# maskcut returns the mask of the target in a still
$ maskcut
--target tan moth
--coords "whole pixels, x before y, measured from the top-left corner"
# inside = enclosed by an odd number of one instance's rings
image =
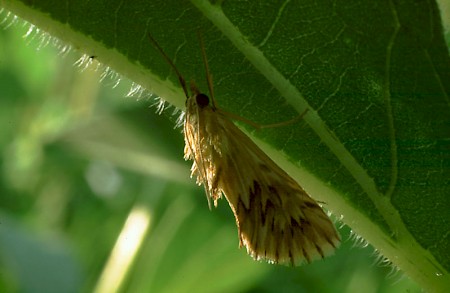
[[[241,247],[245,246],[249,255],[258,260],[262,259],[275,263],[297,265],[304,261],[311,262],[314,258],[323,257],[333,251],[341,240],[332,222],[315,200],[310,197],[301,186],[275,163],[247,136],[229,119],[237,117],[219,109],[215,104],[212,82],[202,38],[199,36],[205,70],[211,99],[199,90],[192,81],[190,85],[191,95],[189,95],[185,80],[172,61],[150,34],[149,39],[175,72],[186,96],[186,106],[184,126],[185,146],[185,160],[193,160],[191,176],[197,176],[197,184],[204,185],[208,200],[212,199],[216,207],[223,194],[227,200],[235,216]]]

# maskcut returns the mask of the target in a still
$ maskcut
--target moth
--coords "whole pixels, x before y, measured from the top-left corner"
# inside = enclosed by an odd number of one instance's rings
[[[199,34],[200,45],[209,89],[209,97],[198,89],[194,82],[190,82],[190,95],[185,80],[173,62],[154,39],[148,34],[150,40],[176,74],[186,97],[186,105],[184,125],[184,134],[185,140],[184,159],[193,161],[191,176],[196,176],[198,186],[203,183],[209,203],[211,199],[216,207],[221,196],[225,196],[235,216],[240,243],[240,247],[245,246],[248,252],[255,260],[264,260],[274,263],[297,265],[305,261],[309,263],[316,258],[325,256],[333,251],[340,242],[340,238],[332,222],[315,200],[311,198],[301,186],[275,163],[246,135],[230,120],[237,117],[218,108],[215,103],[212,80],[202,39]]]

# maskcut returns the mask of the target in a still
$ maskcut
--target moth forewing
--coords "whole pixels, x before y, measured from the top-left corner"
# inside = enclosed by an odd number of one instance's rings
[[[199,126],[198,144],[202,146],[197,151],[195,165],[203,163],[208,171],[208,179],[202,182],[209,188],[209,193],[216,206],[218,197],[223,193],[228,201],[235,215],[239,231],[240,244],[246,247],[249,254],[258,259],[265,259],[272,262],[281,263],[300,264],[304,259],[308,262],[317,257],[323,257],[333,250],[339,243],[339,237],[332,223],[317,203],[285,172],[280,168],[219,110],[213,111],[206,108],[199,111],[200,119],[204,124]],[[185,135],[190,138],[190,133]]]
[[[323,210],[305,191],[301,186],[267,156],[259,147],[234,124],[226,114],[216,107],[214,100],[212,82],[202,41],[200,41],[211,98],[201,93],[192,82],[191,87],[192,95],[188,95],[184,79],[174,65],[154,39],[149,37],[176,73],[187,99],[184,126],[185,144],[185,158],[193,161],[192,176],[196,175],[198,184],[203,184],[208,198],[213,200],[215,207],[223,194],[226,198],[235,216],[241,246],[245,246],[249,254],[256,259],[264,259],[274,263],[285,263],[295,265],[305,261],[309,262],[317,257],[323,257],[335,249],[340,240],[333,224]]]

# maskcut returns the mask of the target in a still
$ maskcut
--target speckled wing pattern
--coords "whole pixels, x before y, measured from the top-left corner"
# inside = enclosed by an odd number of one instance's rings
[[[310,262],[316,258],[323,257],[332,252],[339,243],[340,239],[332,222],[315,200],[310,197],[299,184],[278,166],[222,112],[207,101],[199,102],[199,94],[188,98],[184,128],[185,142],[185,159],[193,160],[192,176],[197,176],[197,183],[204,185],[208,198],[213,200],[215,207],[223,193],[234,213],[239,232],[240,246],[245,246],[249,255],[258,260],[266,260],[273,263],[297,265],[305,261]],[[209,98],[201,94],[203,98]]]

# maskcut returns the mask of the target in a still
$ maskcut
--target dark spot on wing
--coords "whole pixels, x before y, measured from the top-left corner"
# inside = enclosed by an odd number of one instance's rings
[[[266,215],[269,215],[269,210],[275,210],[275,207],[273,203],[269,200],[266,203],[265,209],[264,212],[261,213],[261,220],[263,225],[265,225],[266,217]],[[272,232],[274,228],[274,221],[272,221]]]
[[[258,182],[254,180],[253,183],[253,189],[250,189],[249,192],[249,210],[253,208],[253,209],[256,208],[255,202],[256,203],[261,201],[257,199],[259,198],[260,200],[261,194],[261,188]]]
[[[296,227],[300,227],[300,225],[296,219],[292,218],[291,219],[291,226]]]
[[[248,214],[251,209],[251,204],[248,209],[247,207],[246,209],[245,203],[241,200],[242,196],[239,196],[239,200],[238,204],[237,213],[240,214],[241,210],[240,208],[242,207],[243,210],[245,210],[244,214]]]
[[[261,188],[259,184],[255,179],[253,182],[253,190],[254,191],[250,190],[250,194],[254,196],[258,196],[261,195]]]
[[[336,248],[336,246],[332,240],[328,237],[327,236],[326,234],[325,237],[328,243],[334,248]]]
[[[316,243],[315,245],[316,249],[323,259],[324,257],[324,253],[322,249],[321,250],[321,246],[320,248]]]
[[[308,263],[311,263],[311,258],[307,252],[306,252],[305,248],[302,248],[302,251],[305,258]]]
[[[290,224],[292,237],[294,238],[294,231],[297,230],[301,230],[301,231],[303,230],[300,224],[293,218],[291,218],[291,222]]]
[[[266,218],[266,213],[262,212],[260,213],[261,219],[261,225],[265,226]]]
[[[290,265],[293,266],[295,266],[295,259],[293,255],[291,250],[289,250]]]
[[[270,186],[268,186],[268,189],[271,194],[276,196],[277,197],[272,197],[273,200],[277,200],[276,204],[281,205],[282,205],[282,201],[280,197],[280,195],[276,187]]]

